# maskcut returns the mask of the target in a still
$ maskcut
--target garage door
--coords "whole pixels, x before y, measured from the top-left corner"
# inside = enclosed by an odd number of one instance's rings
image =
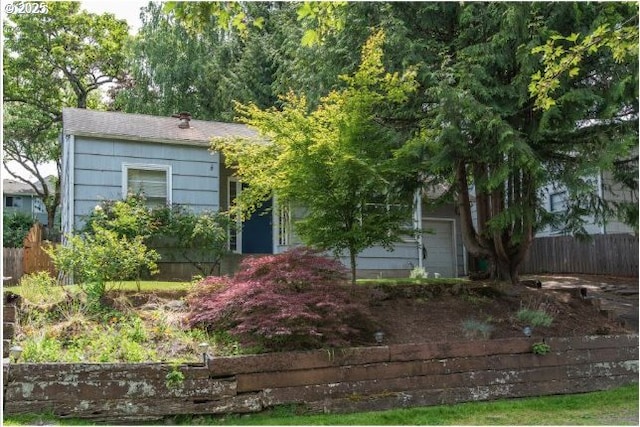
[[[422,242],[426,251],[423,251],[423,256],[427,255],[423,262],[425,270],[429,272],[431,277],[433,273],[438,273],[443,277],[456,277],[455,260],[456,262],[453,237],[453,221],[423,220],[422,227],[423,227]]]

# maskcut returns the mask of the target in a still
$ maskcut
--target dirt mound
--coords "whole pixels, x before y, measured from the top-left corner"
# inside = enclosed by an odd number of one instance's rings
[[[548,287],[543,279],[541,288],[521,286],[515,287],[473,282],[462,285],[411,285],[373,286],[369,292],[371,310],[385,335],[384,342],[390,344],[437,341],[454,341],[481,338],[497,338],[522,337],[525,324],[515,316],[520,309],[540,310],[554,317],[550,326],[534,328],[533,337],[570,336],[632,333],[631,328],[623,326],[617,317],[602,309],[600,300],[580,292],[580,286]]]

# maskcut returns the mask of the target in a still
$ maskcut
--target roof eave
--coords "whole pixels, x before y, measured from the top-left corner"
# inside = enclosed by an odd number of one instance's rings
[[[114,139],[131,141],[136,142],[157,143],[175,145],[180,145],[193,146],[207,148],[210,146],[210,142],[206,141],[192,140],[186,140],[168,139],[152,138],[130,135],[97,133],[76,131],[63,130],[65,135],[72,135],[82,137],[87,137],[105,139]]]

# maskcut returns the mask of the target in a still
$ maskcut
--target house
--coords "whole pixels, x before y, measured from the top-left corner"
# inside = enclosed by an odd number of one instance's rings
[[[614,179],[613,174],[609,171],[600,171],[594,176],[590,177],[590,181],[594,191],[600,198],[609,202],[624,202],[638,204],[638,192],[626,188]],[[584,227],[587,234],[592,235],[619,234],[634,234],[634,229],[630,226],[616,219],[611,219],[603,224],[597,223],[592,215],[584,218],[586,222]],[[549,184],[543,190],[543,205],[546,210],[551,213],[561,213],[565,211],[568,192],[566,188],[553,184]],[[548,226],[536,233],[536,237],[547,237],[564,235],[565,233],[561,227]]]
[[[243,190],[243,185],[224,164],[219,153],[209,151],[210,140],[214,137],[256,137],[258,133],[244,125],[196,120],[187,113],[166,117],[65,108],[63,114],[62,149],[62,227],[65,234],[82,227],[87,217],[101,201],[124,198],[129,192],[144,192],[148,203],[157,204],[182,204],[196,212],[206,210],[225,211]],[[455,277],[466,273],[466,257],[462,242],[458,219],[452,206],[427,211],[418,193],[414,211],[414,227],[427,231],[420,237],[409,237],[398,243],[392,252],[376,247],[365,250],[358,257],[359,277],[407,277],[412,268],[422,266],[431,273],[438,273],[443,277]],[[291,219],[287,210],[279,207],[276,201],[270,200],[236,231],[230,234],[229,249],[239,255],[279,253],[300,242],[291,230]],[[170,267],[161,263],[161,271]]]
[[[3,213],[8,214],[19,213],[23,213],[32,217],[43,225],[47,226],[47,212],[44,204],[31,185],[23,182],[9,179],[3,179]]]

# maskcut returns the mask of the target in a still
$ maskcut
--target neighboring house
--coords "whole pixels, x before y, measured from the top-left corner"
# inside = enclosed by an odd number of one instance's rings
[[[3,179],[3,212],[6,214],[18,213],[23,213],[31,216],[43,225],[47,226],[47,217],[46,208],[34,189],[29,185],[23,182],[9,179]]]
[[[591,179],[594,190],[601,199],[611,202],[625,202],[638,203],[638,191],[633,191],[624,187],[613,179],[612,172],[602,171]],[[593,216],[585,217],[586,223],[584,227],[587,233],[591,235],[606,234],[634,234],[633,228],[616,219],[612,219],[604,224],[597,224]],[[566,203],[568,195],[566,188],[552,184],[545,187],[543,205],[548,212],[555,213],[565,212],[566,208]],[[543,237],[565,235],[561,227],[556,228],[548,226],[536,233],[536,237]]]
[[[255,137],[258,133],[244,125],[194,120],[186,112],[169,118],[165,117],[64,108],[63,115],[62,148],[62,227],[65,234],[82,227],[87,217],[101,201],[124,198],[130,192],[144,192],[150,204],[179,204],[187,206],[196,212],[205,210],[224,211],[242,191],[243,186],[224,165],[219,153],[209,151],[211,137]],[[407,276],[413,267],[423,266],[431,273],[438,273],[443,277],[454,277],[466,274],[465,252],[462,243],[458,218],[451,206],[427,212],[418,195],[413,219],[415,227],[426,231],[420,238],[408,237],[397,244],[392,252],[376,247],[365,250],[358,258],[359,277],[388,277]],[[290,212],[271,200],[242,225],[241,229],[231,234],[229,248],[237,254],[256,254],[279,253],[299,243],[291,228]]]

